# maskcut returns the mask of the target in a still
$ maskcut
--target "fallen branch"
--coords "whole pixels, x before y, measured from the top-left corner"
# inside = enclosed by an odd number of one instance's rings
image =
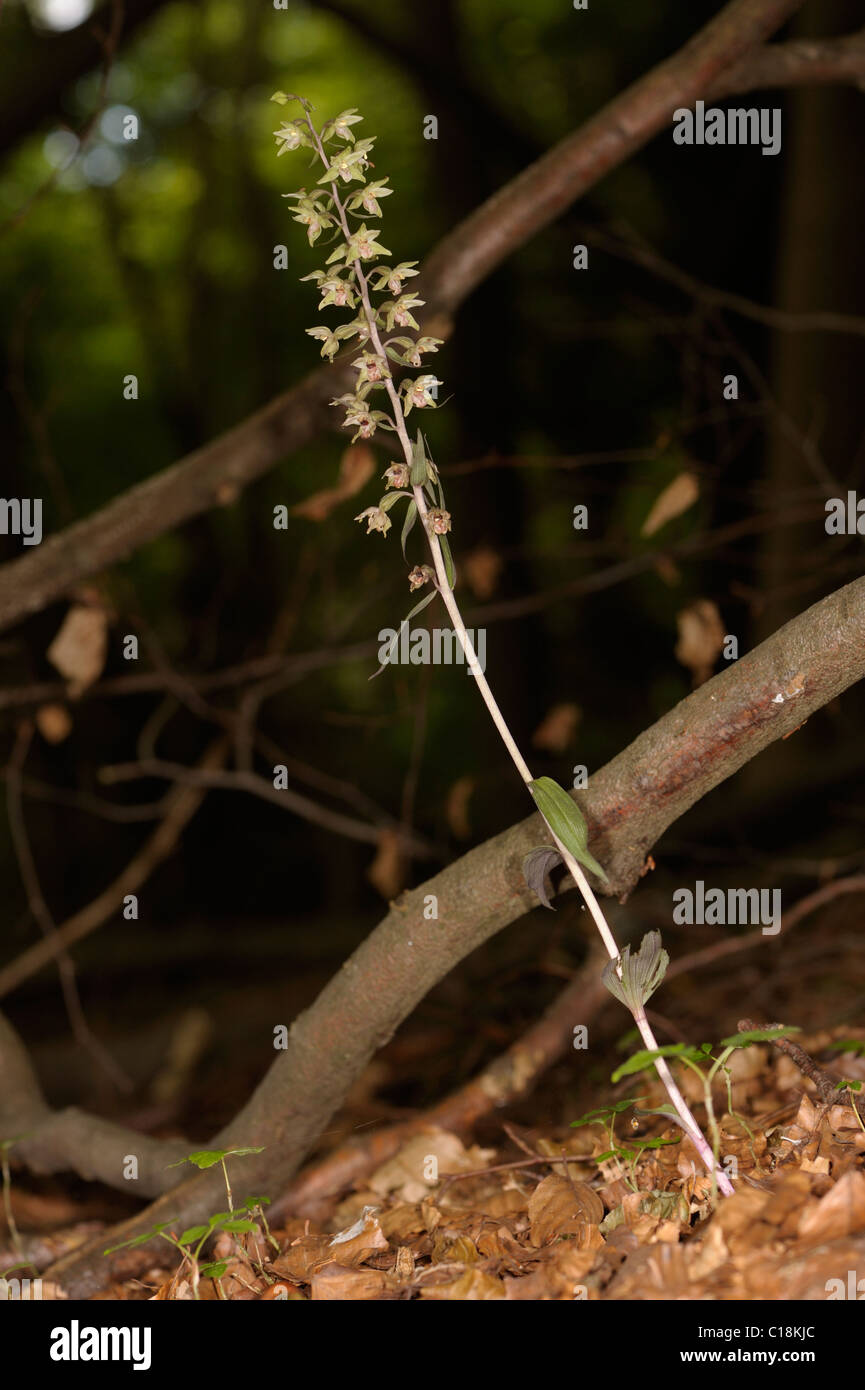
[[[285,1187],[365,1066],[425,994],[474,949],[535,905],[522,874],[522,858],[537,841],[540,817],[533,815],[482,845],[394,903],[388,915],[353,954],[314,1002],[291,1026],[288,1042],[246,1105],[213,1142],[219,1147],[265,1145],[264,1153],[250,1156],[243,1169],[244,1196]],[[602,857],[611,881],[609,891],[625,895],[638,880],[648,852],[666,828],[698,800],[765,747],[795,729],[805,718],[865,675],[865,577],[819,602],[685,699],[590,780],[589,790],[577,797],[589,824],[592,852]],[[204,1219],[219,1201],[219,1182],[210,1172],[189,1179],[117,1231],[118,1242],[177,1215],[186,1223]],[[86,1296],[105,1277],[98,1250],[91,1248],[57,1265],[55,1275],[73,1297]],[[436,921],[424,915],[431,894],[439,907]]]

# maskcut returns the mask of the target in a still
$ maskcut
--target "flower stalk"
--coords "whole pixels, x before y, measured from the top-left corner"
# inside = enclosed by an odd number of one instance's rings
[[[424,302],[402,290],[406,280],[417,274],[412,261],[366,271],[363,263],[390,255],[364,221],[353,233],[349,215],[380,217],[379,199],[391,193],[386,179],[365,183],[373,140],[356,141],[351,127],[362,119],[353,108],[316,129],[309,101],[277,92],[273,99],[280,104],[298,100],[305,114],[275,131],[280,153],[303,146],[311,148],[325,168],[315,192],[286,195],[297,200],[295,219],[306,226],[311,245],[327,230],[344,238],[328,259],[327,268],[310,275],[324,295],[320,303],[361,309],[355,320],[332,331],[324,327],[307,330],[323,342],[322,355],[332,359],[344,340],[356,336],[362,344],[356,392],[333,403],[347,406],[345,423],[357,426],[355,437],[370,438],[379,427],[397,434],[404,461],[390,465],[384,476],[389,489],[377,507],[366,508],[356,520],[367,522],[367,532],[390,530],[389,510],[404,498],[410,499],[403,529],[403,546],[416,519],[420,517],[433,566],[413,566],[408,577],[411,590],[431,582],[435,589],[409,614],[409,618],[439,592],[486,707],[518,772],[534,797],[537,785],[489,685],[464,622],[454,591],[454,572],[446,536],[451,524],[437,472],[419,434],[413,446],[405,419],[412,409],[436,408],[437,379],[428,372],[395,385],[389,362],[415,369],[422,366],[422,353],[436,351],[441,340],[425,337],[390,336],[394,327],[419,328],[410,311]],[[602,909],[576,855],[585,844],[584,823],[574,801],[569,802],[576,834],[572,835],[541,812],[567,870],[590,912],[620,983],[624,980],[623,958]],[[681,1124],[722,1193],[729,1196],[734,1189],[689,1109],[662,1055],[653,1062]],[[659,1048],[643,1007],[648,994],[626,1000],[646,1049],[656,1052]],[[371,277],[376,276],[375,292],[387,291],[395,297],[376,308],[371,300]],[[373,410],[369,403],[374,390],[384,390],[390,410]],[[361,190],[342,195],[339,184],[361,183]]]

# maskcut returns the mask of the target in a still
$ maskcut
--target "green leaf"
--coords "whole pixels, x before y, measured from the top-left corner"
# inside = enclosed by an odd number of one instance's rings
[[[423,441],[420,430],[418,430],[415,442],[412,449],[412,460],[410,478],[412,487],[421,486],[427,482],[428,476],[427,464]]]
[[[195,1243],[208,1233],[211,1227],[204,1225],[197,1225],[189,1228],[178,1237],[180,1243],[185,1245]]]
[[[220,1278],[226,1271],[228,1262],[224,1260],[213,1262],[200,1266],[200,1272],[203,1276],[215,1279]]]
[[[623,1112],[632,1106],[636,1106],[643,1096],[630,1099],[623,1100],[611,1106],[589,1112],[571,1123],[571,1127],[580,1127],[588,1123],[594,1123],[609,1117]]]
[[[400,498],[409,497],[413,496],[409,491],[402,489],[390,489],[381,498],[378,504],[379,508],[387,512],[391,509]]]
[[[546,879],[551,870],[563,862],[560,851],[556,847],[543,845],[531,850],[523,859],[523,873],[529,889],[537,896],[544,907],[550,910],[555,910],[549,900],[546,889]]]
[[[856,1039],[846,1039],[834,1042],[828,1045],[828,1050],[844,1053],[854,1053],[860,1056],[865,1056],[865,1041]]]
[[[402,530],[401,538],[401,542],[403,558],[406,559],[406,543],[417,518],[417,504],[413,497],[407,508]]]
[[[779,1028],[757,1029],[735,1034],[721,1040],[721,1045],[725,1047],[745,1047],[752,1043],[767,1041],[788,1036],[802,1031],[799,1027],[792,1026]]]
[[[143,1234],[104,1250],[103,1255],[108,1255],[121,1249],[137,1247],[160,1235],[164,1231],[174,1224],[174,1220],[156,1225],[147,1232]]]
[[[662,948],[660,932],[654,931],[645,935],[636,954],[632,958],[630,945],[615,959],[608,961],[602,973],[602,982],[608,990],[634,1014],[643,1007],[662,981],[669,963],[669,957]]]
[[[226,1232],[234,1234],[251,1232],[256,1230],[255,1222],[249,1220],[232,1220],[224,1223],[222,1229]]]
[[[445,534],[438,537],[444,562],[448,583],[451,589],[455,588],[456,578],[455,569],[449,543]]]
[[[181,1166],[186,1163],[190,1163],[202,1170],[210,1168],[225,1158],[228,1152],[223,1150],[202,1150],[191,1154],[167,1166],[171,1168]]]
[[[694,1060],[699,1060],[702,1054],[695,1048],[685,1043],[677,1043],[650,1050],[642,1050],[634,1054],[612,1074],[611,1080],[614,1084],[624,1077],[643,1071],[651,1067],[656,1059],[662,1057],[673,1057],[687,1055]]]
[[[604,881],[608,881],[605,871],[589,852],[587,848],[588,831],[585,819],[579,808],[566,791],[549,777],[541,777],[528,784],[540,812],[554,834],[577,861],[583,864]]]
[[[399,628],[389,644],[386,659],[377,670],[369,679],[374,679],[383,671],[390,662],[391,654],[398,645],[403,630],[413,617],[428,606],[437,595],[439,590],[434,589],[417,604],[413,607],[403,620]]]

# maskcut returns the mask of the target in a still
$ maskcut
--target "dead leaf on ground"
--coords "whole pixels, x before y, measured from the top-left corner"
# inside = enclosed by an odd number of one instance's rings
[[[393,1158],[379,1168],[367,1181],[371,1190],[383,1196],[396,1191],[405,1203],[417,1203],[430,1195],[430,1190],[449,1174],[480,1169],[490,1162],[494,1152],[474,1147],[467,1150],[457,1136],[440,1129],[430,1129],[410,1139]]]
[[[338,1259],[341,1265],[352,1266],[361,1264],[370,1255],[376,1251],[388,1249],[388,1241],[382,1231],[375,1208],[366,1205],[359,1219],[348,1228],[332,1237],[329,1248],[334,1258]]]
[[[540,1183],[529,1200],[528,1213],[531,1225],[530,1238],[533,1244],[538,1247],[548,1244],[560,1236],[578,1233],[585,1225],[598,1225],[605,1215],[601,1198],[586,1183],[572,1182],[556,1174],[551,1174]]]
[[[857,1233],[865,1229],[865,1175],[860,1171],[847,1171],[813,1207],[802,1212],[798,1225],[798,1235],[803,1239],[825,1242]]]
[[[506,1298],[505,1286],[502,1281],[477,1268],[470,1268],[455,1280],[447,1283],[425,1286],[421,1293],[422,1300],[475,1301],[487,1301]]]
[[[349,1267],[331,1261],[314,1274],[311,1283],[311,1296],[314,1301],[365,1301],[380,1298],[392,1285],[392,1281],[386,1271]]]
[[[645,537],[652,536],[671,520],[680,515],[690,507],[699,498],[699,483],[695,474],[687,470],[678,474],[662,491],[655,500],[641,528],[641,535]]]
[[[339,503],[356,495],[371,477],[375,469],[376,459],[373,451],[367,444],[355,444],[346,448],[341,457],[337,481],[334,487],[321,490],[291,508],[291,514],[316,522],[324,522]]]

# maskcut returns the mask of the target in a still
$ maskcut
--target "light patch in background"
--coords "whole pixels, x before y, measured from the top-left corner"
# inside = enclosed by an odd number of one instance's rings
[[[116,182],[124,172],[124,162],[113,148],[103,144],[97,144],[83,156],[80,166],[83,174],[88,184],[98,186],[108,186]]]
[[[43,155],[47,162],[55,169],[66,169],[74,159],[79,149],[79,141],[77,136],[71,131],[59,128],[52,131],[44,138],[42,148]]]
[[[39,27],[59,32],[63,32],[77,27],[92,14],[94,7],[93,0],[28,0],[28,8],[35,24]]]

